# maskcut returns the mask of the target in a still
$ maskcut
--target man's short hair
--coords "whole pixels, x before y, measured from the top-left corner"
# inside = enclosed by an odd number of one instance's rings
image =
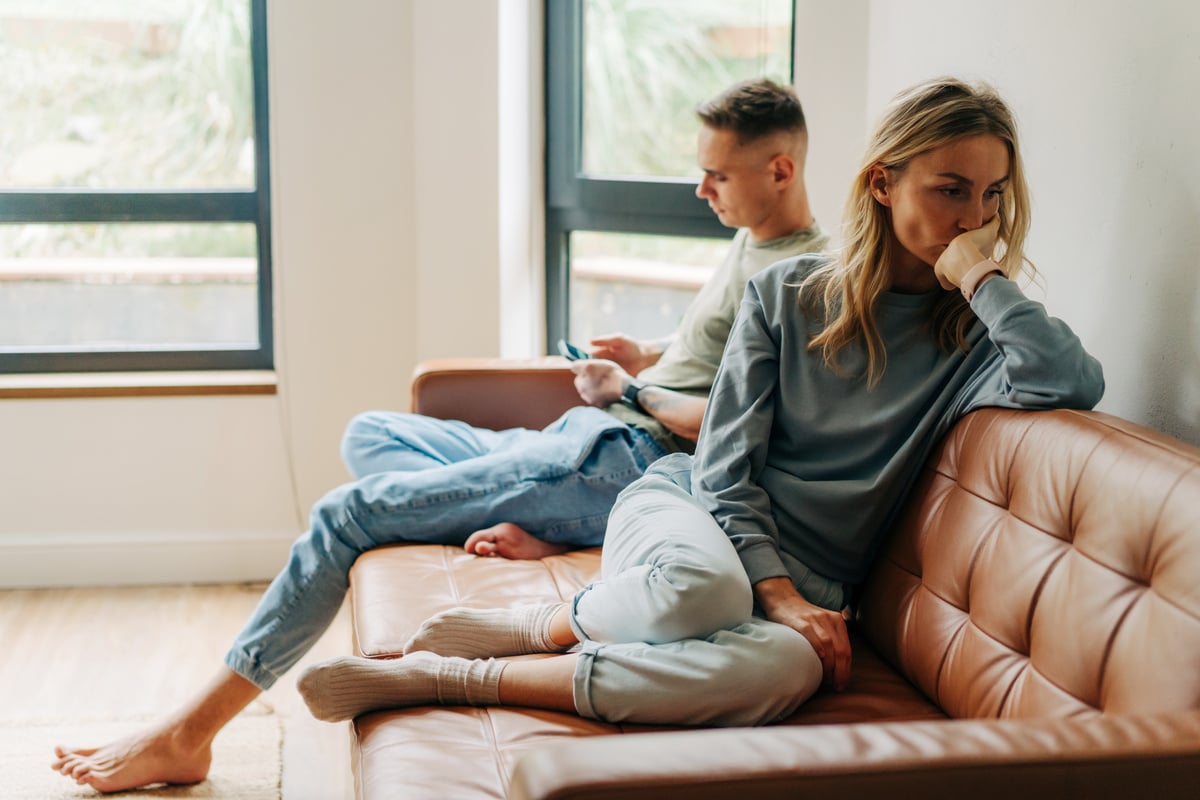
[[[753,79],[733,85],[714,98],[697,107],[696,112],[701,121],[712,129],[733,131],[740,141],[751,141],[776,132],[806,133],[806,123],[801,104],[794,90],[789,86],[782,86],[768,79]]]

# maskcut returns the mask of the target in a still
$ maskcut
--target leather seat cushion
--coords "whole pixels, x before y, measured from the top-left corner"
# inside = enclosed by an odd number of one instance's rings
[[[388,796],[383,787],[405,786],[406,797],[503,797],[515,760],[528,749],[549,738],[653,731],[667,728],[632,725],[611,725],[559,712],[501,708],[423,707],[373,713],[355,720],[356,756],[354,767],[361,797]],[[400,545],[371,551],[360,558],[352,571],[352,610],[356,652],[367,657],[396,657],[417,626],[431,615],[455,605],[493,607],[567,600],[599,573],[600,549],[583,550],[536,561],[512,561],[467,555],[461,548],[431,545]],[[822,691],[799,709],[785,724],[835,723],[877,720],[942,719],[945,715],[877,655],[865,640],[855,636],[852,679],[845,692]]]

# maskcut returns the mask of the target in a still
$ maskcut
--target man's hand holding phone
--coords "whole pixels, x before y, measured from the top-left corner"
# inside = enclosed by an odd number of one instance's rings
[[[570,367],[575,374],[574,385],[581,398],[588,405],[603,408],[620,401],[628,374],[616,363],[607,359],[587,358],[572,361]]]

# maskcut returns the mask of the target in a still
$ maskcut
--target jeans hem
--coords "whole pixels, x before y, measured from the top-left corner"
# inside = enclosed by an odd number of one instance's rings
[[[271,688],[280,676],[274,674],[262,667],[255,664],[252,659],[242,653],[232,650],[226,654],[224,661],[225,665],[236,674],[252,683],[259,689],[264,692]]]

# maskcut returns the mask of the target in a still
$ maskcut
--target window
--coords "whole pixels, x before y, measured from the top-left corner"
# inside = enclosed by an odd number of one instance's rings
[[[272,367],[269,186],[266,117],[265,0],[0,0],[0,104],[5,116],[0,137],[0,373],[202,369],[263,369]]]
[[[672,333],[691,298],[719,263],[733,231],[723,227],[704,202],[694,196],[699,170],[695,163],[696,106],[738,80],[761,76],[791,82],[794,3],[786,0],[546,0],[547,214],[547,334],[551,343],[562,337],[582,342],[595,335],[620,330],[644,339]]]

